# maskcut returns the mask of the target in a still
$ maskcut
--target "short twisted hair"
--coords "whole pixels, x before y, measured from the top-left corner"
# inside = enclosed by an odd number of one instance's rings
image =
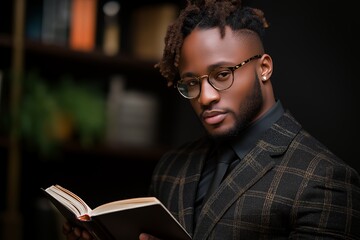
[[[229,26],[233,30],[248,29],[257,33],[263,39],[265,29],[268,25],[261,10],[254,8],[241,6],[241,0],[207,0],[193,1],[187,0],[187,5],[180,13],[177,19],[168,27],[165,39],[165,45],[162,59],[154,67],[159,68],[161,74],[167,81],[169,86],[173,85],[175,77],[178,73],[178,66],[180,55],[180,51],[184,40],[196,27],[202,29],[208,29],[218,27],[221,35],[223,37],[225,33],[225,26]]]

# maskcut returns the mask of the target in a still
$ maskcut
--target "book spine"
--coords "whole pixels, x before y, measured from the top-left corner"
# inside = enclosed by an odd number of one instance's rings
[[[96,26],[97,0],[73,0],[71,6],[70,28],[69,37],[69,44],[70,48],[77,50],[86,51],[90,51],[94,50],[96,42]]]
[[[43,7],[41,3],[36,3],[38,4],[32,4],[28,6],[28,9],[26,15],[26,38],[32,40],[41,41],[42,31],[42,23],[43,11]]]
[[[164,46],[164,40],[168,26],[176,17],[178,10],[177,6],[173,4],[160,4],[158,5],[153,5],[142,7],[138,9],[133,13],[132,18],[132,40],[133,44],[132,48],[134,55],[141,59],[153,60],[157,60],[161,58]]]
[[[66,45],[68,39],[69,17],[69,8],[70,0],[44,0],[43,3],[42,27],[41,34],[41,40],[45,43],[52,43],[62,45]]]

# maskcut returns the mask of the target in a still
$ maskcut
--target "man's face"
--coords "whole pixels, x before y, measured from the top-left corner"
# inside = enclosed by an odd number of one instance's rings
[[[224,138],[235,135],[250,123],[256,119],[261,115],[263,108],[262,86],[257,74],[256,67],[259,66],[259,58],[249,62],[234,72],[234,83],[229,89],[221,91],[216,90],[208,83],[207,78],[203,78],[201,84],[201,92],[198,97],[190,100],[191,105],[208,133],[215,138]],[[185,38],[181,51],[180,63],[179,68],[180,76],[201,76],[207,74],[217,66],[234,66],[244,61],[257,54],[262,53],[257,44],[252,42],[253,38],[248,35],[234,35],[230,28],[226,28],[225,38],[221,38],[219,28],[214,29],[195,29],[190,35]]]

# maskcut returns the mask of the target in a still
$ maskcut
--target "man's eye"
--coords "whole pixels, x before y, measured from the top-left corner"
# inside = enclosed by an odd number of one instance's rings
[[[223,70],[216,72],[215,76],[214,74],[214,79],[217,81],[224,81],[228,79],[229,79],[229,78],[231,75],[231,71],[227,69],[225,70]]]
[[[198,84],[198,83],[197,79],[186,79],[185,78],[184,83],[187,87],[191,87],[199,85]]]

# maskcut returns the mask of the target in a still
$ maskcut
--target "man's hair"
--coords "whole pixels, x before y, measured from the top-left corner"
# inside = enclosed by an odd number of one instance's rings
[[[159,70],[161,74],[167,81],[169,86],[173,85],[174,80],[178,73],[178,65],[180,56],[180,52],[184,39],[196,28],[205,29],[218,28],[222,38],[225,34],[225,26],[229,26],[234,31],[242,29],[248,29],[258,34],[260,38],[263,38],[265,29],[268,25],[261,10],[254,8],[241,6],[241,0],[207,0],[193,1],[187,0],[187,5],[180,13],[177,19],[168,27],[165,39],[165,45],[162,59],[154,66],[160,69]]]

